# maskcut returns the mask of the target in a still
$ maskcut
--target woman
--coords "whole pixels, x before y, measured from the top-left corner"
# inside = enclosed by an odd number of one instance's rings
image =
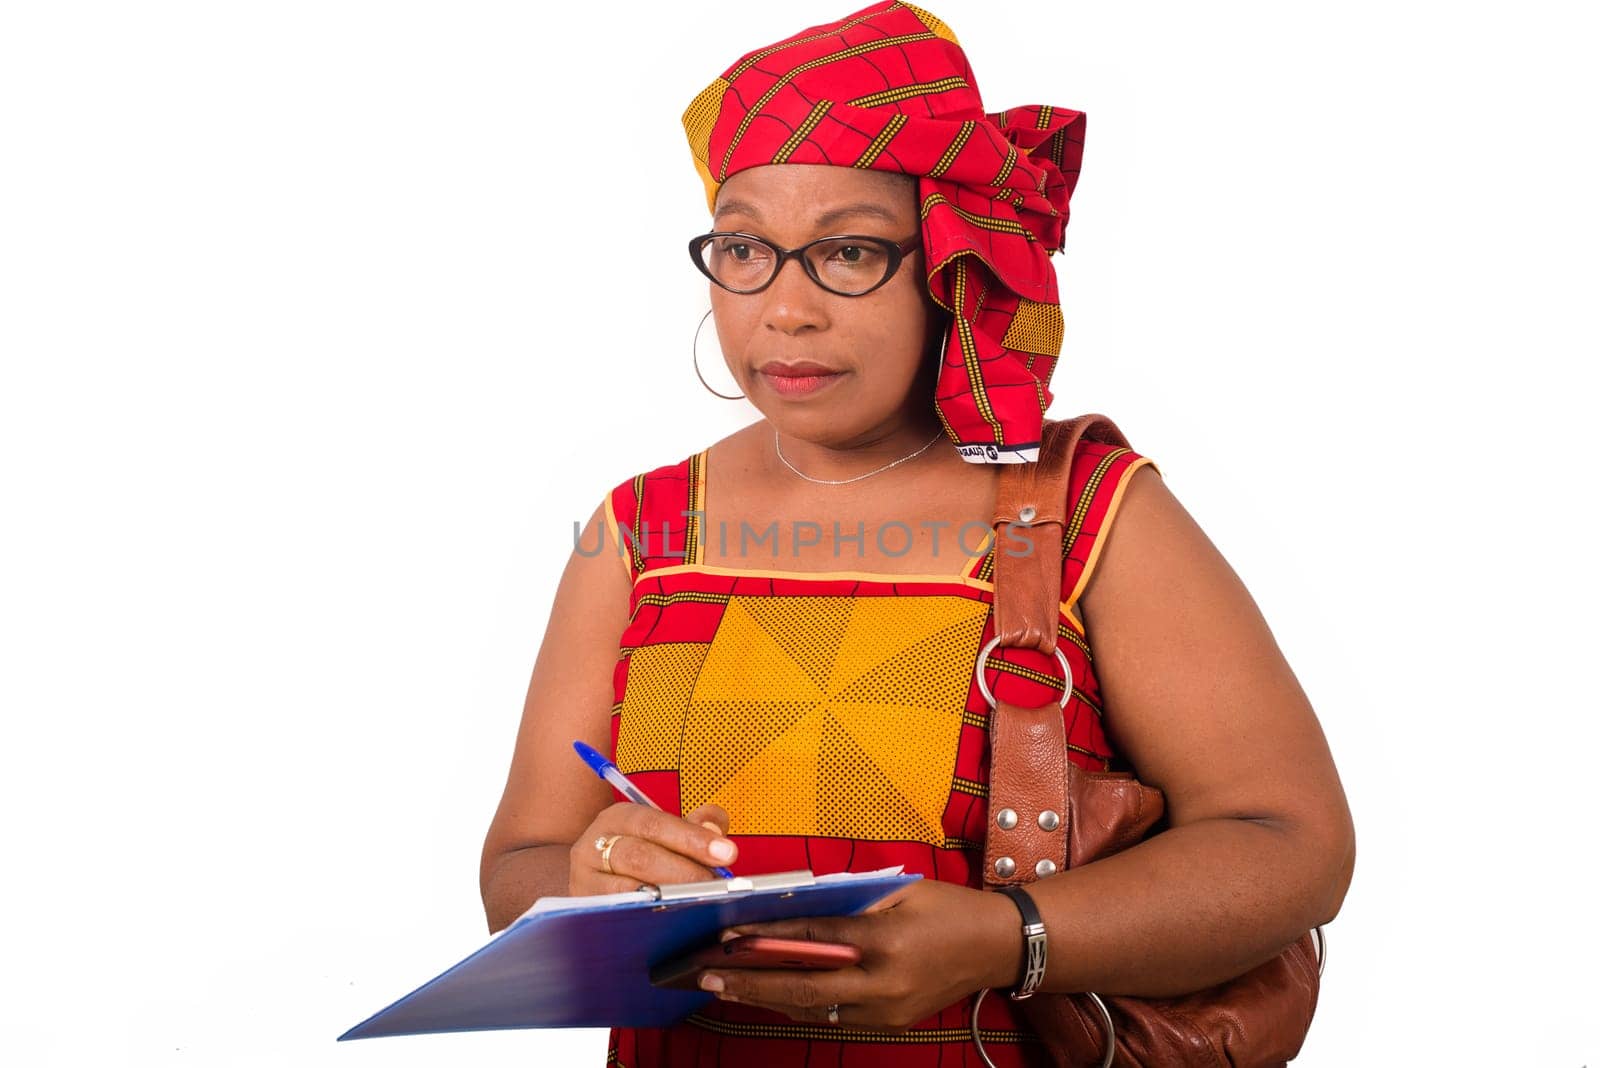
[[[924,10],[882,3],[746,55],[692,103],[684,119],[714,217],[690,251],[711,282],[712,312],[728,372],[764,418],[694,454],[617,485],[591,516],[562,578],[533,675],[504,797],[486,839],[480,879],[491,930],[501,929],[543,894],[596,894],[712,877],[712,869],[858,871],[899,864],[925,877],[863,916],[764,925],[749,932],[850,943],[862,949],[860,965],[815,974],[721,969],[702,978],[718,999],[679,1026],[611,1033],[615,1064],[968,1064],[967,1016],[976,991],[1018,983],[1023,945],[1016,906],[980,888],[987,774],[986,704],[972,679],[977,651],[992,634],[992,517],[1001,464],[1034,460],[1061,330],[1053,267],[1081,151],[1082,114],[1043,106],[987,114],[953,32]],[[1061,643],[1075,674],[1067,716],[1069,757],[1084,768],[1130,767],[1166,794],[1171,829],[1115,856],[1043,879],[1029,888],[1049,935],[1044,990],[1172,996],[1246,972],[1337,912],[1353,871],[1354,835],[1341,786],[1316,717],[1245,587],[1164,484],[1153,462],[1129,449],[1085,441],[1073,465],[1070,496],[1080,522],[1063,547]],[[1035,706],[1061,690],[1053,658],[1013,649],[989,662],[995,693]],[[996,1064],[1043,1064],[1024,1020],[1006,998],[986,998],[980,1021]],[[573,738],[607,751],[667,812],[622,803],[571,754]]]

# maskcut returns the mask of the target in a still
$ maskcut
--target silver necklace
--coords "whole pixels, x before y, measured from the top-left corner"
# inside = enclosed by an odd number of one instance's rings
[[[841,485],[855,482],[872,476],[919,456],[945,435],[943,429],[919,449],[905,456],[866,473],[848,479],[838,480],[820,479],[807,475],[794,466],[782,453],[777,430],[774,428],[774,447],[780,461],[799,477],[813,483],[829,485]]]

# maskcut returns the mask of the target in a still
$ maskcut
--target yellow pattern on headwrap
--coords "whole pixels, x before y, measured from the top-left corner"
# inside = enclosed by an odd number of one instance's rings
[[[886,148],[895,135],[908,123],[909,117],[903,114],[896,114],[890,118],[883,129],[853,166],[857,168],[871,168],[874,162]]]
[[[819,100],[807,117],[774,155],[772,162],[776,164],[786,163],[798,146],[804,143],[834,104],[833,100]]]
[[[848,101],[851,106],[865,108],[876,107],[891,103],[899,103],[919,96],[932,95],[968,87],[966,80],[960,77],[949,77],[929,82],[916,83],[862,96]]]
[[[713,179],[709,166],[709,139],[721,109],[722,101],[731,83],[719,77],[696,96],[684,113],[682,121],[688,136],[695,165],[706,188],[708,209],[714,212],[718,183]]]
[[[1014,317],[1002,340],[1002,344],[1009,348],[1055,358],[1061,349],[1064,327],[1063,315],[1059,305],[1044,304],[1019,297],[1019,305]]]
[[[953,31],[945,24],[929,12],[910,4],[902,4],[901,6],[910,11],[933,33],[959,47],[960,43]]]

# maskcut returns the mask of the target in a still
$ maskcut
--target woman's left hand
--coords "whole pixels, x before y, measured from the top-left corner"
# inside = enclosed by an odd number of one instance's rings
[[[903,1030],[983,987],[1013,983],[1020,968],[1022,945],[1017,910],[1005,896],[926,878],[907,886],[859,916],[806,918],[729,928],[722,936],[756,935],[850,944],[861,949],[860,964],[842,969],[809,971],[716,968],[701,974],[700,985],[723,999],[770,1009],[801,1021],[875,1030]],[[838,1006],[837,1021],[829,1021],[829,1006]]]

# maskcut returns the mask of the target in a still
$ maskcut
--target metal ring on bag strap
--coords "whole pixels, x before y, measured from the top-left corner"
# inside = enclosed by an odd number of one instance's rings
[[[975,674],[980,691],[992,710],[997,703],[984,678],[984,667],[989,656],[1002,639],[1002,635],[997,635],[984,645],[979,654],[975,666]],[[1064,671],[1063,692],[1060,704],[1063,710],[1070,699],[1073,688],[1073,673],[1061,646],[1057,643],[1054,652]]]
[[[1084,991],[1080,993],[1095,1004],[1105,1028],[1107,1038],[1104,1054],[1098,1068],[1112,1068],[1116,1048],[1114,1025],[1106,1005],[1096,993]],[[987,1053],[979,1033],[978,1020],[980,1006],[990,989],[984,988],[978,992],[973,1004],[970,1023],[970,1032],[982,1063],[988,1068],[997,1068]]]

